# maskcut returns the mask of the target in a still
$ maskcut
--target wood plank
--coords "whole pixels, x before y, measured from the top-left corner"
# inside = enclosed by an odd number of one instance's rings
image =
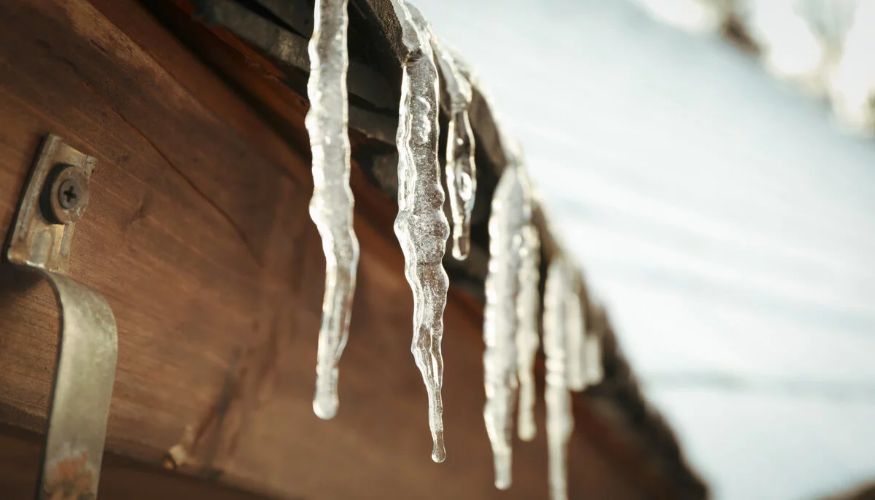
[[[113,499],[120,498],[159,498],[167,500],[186,500],[192,498],[209,498],[213,500],[256,500],[265,498],[201,478],[195,478],[174,473],[155,467],[148,467],[125,458],[106,453],[103,462],[100,489],[101,498]],[[36,483],[42,441],[39,436],[16,429],[0,427],[0,484],[4,498],[33,498],[32,494]]]
[[[0,9],[0,224],[7,229],[41,135],[51,130],[98,159],[89,210],[77,230],[71,274],[107,296],[119,323],[119,365],[108,432],[108,451],[152,465],[163,464],[170,448],[185,449],[185,459],[176,453],[179,472],[209,477],[254,491],[285,496],[381,498],[397,496],[479,498],[498,496],[492,486],[491,457],[482,422],[481,315],[454,292],[447,307],[445,403],[449,461],[441,466],[430,463],[424,389],[409,353],[411,297],[402,272],[402,258],[391,231],[392,203],[355,173],[356,227],[363,248],[350,343],[342,364],[340,415],[329,423],[313,417],[310,405],[324,266],[319,239],[306,213],[310,191],[306,153],[289,147],[229,89],[159,31],[155,21],[133,2],[122,1],[129,24],[142,27],[140,46],[86,1],[9,0]],[[3,265],[0,281],[0,421],[39,432],[44,422],[56,342],[57,315],[47,286]],[[576,440],[572,466],[588,474],[572,477],[572,494],[619,498],[640,498],[644,492],[587,440]],[[544,434],[535,443],[516,446],[514,489],[506,497],[529,498],[546,496]]]

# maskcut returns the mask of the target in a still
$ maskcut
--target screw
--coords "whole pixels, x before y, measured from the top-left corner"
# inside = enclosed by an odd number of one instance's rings
[[[81,192],[81,188],[77,180],[74,176],[73,178],[68,178],[63,180],[58,189],[58,202],[61,207],[66,210],[74,209],[80,202],[82,197]]]
[[[44,208],[47,219],[56,224],[64,224],[76,222],[87,207],[89,201],[88,180],[82,167],[64,164],[60,164],[48,177],[44,194]]]

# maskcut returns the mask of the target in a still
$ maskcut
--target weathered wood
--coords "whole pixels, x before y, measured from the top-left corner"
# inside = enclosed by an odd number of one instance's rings
[[[174,473],[154,466],[150,467],[116,455],[108,454],[104,456],[100,487],[100,497],[108,499],[146,499],[183,500],[194,498],[208,498],[212,500],[257,500],[266,498],[206,479],[192,477]],[[37,476],[42,441],[39,436],[8,427],[0,427],[0,485],[3,498],[7,499],[32,498]]]
[[[0,226],[7,229],[41,136],[52,130],[97,160],[88,212],[78,225],[71,268],[73,276],[104,294],[115,312],[119,329],[119,363],[107,439],[108,451],[151,465],[172,464],[182,473],[205,476],[257,492],[291,497],[356,498],[434,497],[493,498],[490,450],[482,424],[481,317],[479,308],[459,293],[452,293],[447,308],[445,403],[449,460],[441,466],[430,462],[424,391],[409,352],[412,300],[403,278],[401,253],[392,234],[393,204],[355,169],[356,228],[363,249],[350,340],[341,366],[341,411],[334,421],[324,423],[312,415],[311,400],[324,266],[319,239],[306,213],[310,194],[307,155],[300,142],[289,141],[134,2],[101,0],[94,6],[82,0],[6,0],[0,8]],[[42,432],[57,340],[57,313],[47,286],[4,265],[0,276],[0,422]],[[637,498],[663,492],[636,473],[628,474],[582,431],[573,448],[571,482],[572,496]],[[515,447],[514,488],[502,497],[533,498],[546,496],[546,452],[542,434],[536,442]],[[291,102],[288,122],[303,128],[304,106]],[[109,466],[105,481],[115,475]]]

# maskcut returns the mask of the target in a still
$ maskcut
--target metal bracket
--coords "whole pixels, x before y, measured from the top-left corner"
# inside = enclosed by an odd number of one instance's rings
[[[100,294],[67,276],[72,239],[76,221],[81,217],[88,203],[88,181],[97,161],[65,143],[60,137],[49,134],[44,141],[22,198],[7,254],[9,262],[43,274],[51,284],[60,308],[60,343],[49,411],[46,444],[42,460],[37,497],[41,499],[65,498],[96,499],[117,357],[117,328],[111,309]]]

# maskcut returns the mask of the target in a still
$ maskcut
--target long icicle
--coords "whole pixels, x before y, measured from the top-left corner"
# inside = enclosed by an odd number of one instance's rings
[[[473,131],[470,123],[468,110],[472,100],[472,86],[468,79],[458,66],[455,55],[449,50],[444,48],[436,38],[432,36],[432,44],[450,100],[450,113],[446,151],[446,180],[453,223],[453,242],[452,253],[455,259],[464,260],[470,252],[470,234],[471,216],[475,202],[476,184],[475,141]]]
[[[402,80],[398,130],[396,140],[399,157],[398,166],[398,200],[399,210],[395,223],[395,232],[405,256],[405,275],[413,291],[414,307],[412,352],[427,389],[429,405],[429,424],[433,441],[432,460],[442,463],[446,458],[444,441],[442,389],[443,371],[441,344],[443,333],[443,317],[448,287],[448,278],[442,264],[450,227],[443,211],[444,193],[440,180],[438,158],[438,115],[439,109],[438,76],[427,27],[418,12],[413,11],[401,0],[391,0],[402,30],[402,39],[408,53],[402,63]]]
[[[602,333],[595,325],[602,323],[596,319],[593,325],[587,325],[583,348],[583,360],[586,382],[586,386],[591,386],[601,383],[604,378],[604,373],[602,349]],[[603,310],[600,306],[596,306],[595,318],[605,314]],[[580,298],[581,307],[585,307],[586,302],[584,298],[582,286]]]
[[[517,372],[519,381],[518,436],[525,441],[533,440],[537,432],[534,417],[534,409],[536,394],[534,378],[534,366],[539,343],[539,328],[538,311],[540,302],[538,288],[539,282],[540,242],[537,231],[533,223],[529,221],[520,232],[522,242],[521,265],[519,276],[520,289],[517,310],[518,330],[516,335],[517,353]],[[531,213],[531,187],[526,176],[522,173],[525,182],[523,184],[529,194],[529,213]]]
[[[522,286],[520,274],[524,265],[523,256],[526,250],[520,233],[530,224],[531,208],[521,177],[525,174],[515,158],[504,170],[492,199],[492,211],[489,222],[490,254],[488,273],[486,280],[484,376],[486,399],[484,418],[494,457],[495,477],[495,487],[506,490],[511,484],[512,441],[513,411],[517,387],[517,334],[520,327],[520,311]]]
[[[587,368],[585,364],[585,352],[586,346],[585,341],[587,328],[581,300],[582,284],[579,271],[573,268],[570,264],[566,263],[569,268],[568,284],[569,288],[565,306],[566,343],[568,352],[567,357],[567,381],[569,389],[573,391],[581,391],[587,386]]]
[[[568,378],[569,388],[573,391],[581,391],[590,386],[599,384],[604,378],[601,344],[602,340],[600,332],[596,330],[597,320],[591,324],[588,315],[588,302],[580,269],[574,269],[572,285],[575,291],[576,300],[571,300],[566,322],[570,326],[569,353],[569,371]],[[604,314],[599,306],[595,315]]]
[[[568,348],[568,327],[567,323],[569,298],[577,299],[570,282],[570,268],[562,257],[558,257],[549,265],[545,293],[544,330],[544,349],[546,357],[546,384],[545,395],[547,414],[548,461],[549,473],[548,481],[551,500],[565,500],[567,496],[567,447],[573,428],[573,421],[571,409],[571,399],[568,383],[568,364],[570,352]]]
[[[589,331],[584,341],[584,361],[586,373],[586,385],[589,386],[598,384],[603,380],[604,376],[602,360],[601,339],[598,335]]]
[[[323,313],[318,342],[316,387],[313,408],[316,415],[324,419],[329,419],[336,415],[338,404],[338,362],[348,339],[350,318],[359,256],[359,246],[352,224],[354,199],[349,185],[350,169],[350,146],[347,133],[348,111],[346,78],[348,65],[347,36],[348,21],[347,0],[316,0],[314,15],[314,30],[308,46],[311,66],[308,90],[311,106],[305,121],[311,142],[314,189],[309,211],[322,239],[326,263],[326,281],[323,302]]]

